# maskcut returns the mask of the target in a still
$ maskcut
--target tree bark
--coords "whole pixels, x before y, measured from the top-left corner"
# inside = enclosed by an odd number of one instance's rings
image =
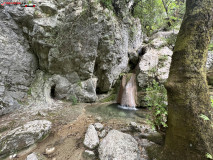
[[[170,154],[170,158],[166,160],[201,160],[206,159],[205,154],[208,153],[213,156],[213,133],[212,118],[213,109],[211,105],[206,77],[206,63],[208,48],[213,29],[213,0],[186,0],[186,11],[176,43],[172,60],[169,77],[167,83],[165,84],[168,94],[168,128],[166,132],[165,151]],[[200,116],[201,114],[206,115],[211,121],[203,120]]]

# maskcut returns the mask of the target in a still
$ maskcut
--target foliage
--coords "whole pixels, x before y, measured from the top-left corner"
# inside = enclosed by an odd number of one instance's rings
[[[211,120],[205,115],[203,114],[202,113],[199,117],[206,121],[207,121]]]
[[[176,38],[177,40],[177,35],[173,34],[170,34],[172,35],[167,38],[166,39],[167,45],[170,46],[174,47],[175,46]]]
[[[213,156],[211,154],[207,153],[206,154],[206,158],[209,159],[213,159]]]
[[[109,10],[113,10],[112,1],[113,0],[100,0],[100,4],[105,8],[108,8]]]
[[[154,31],[159,29],[163,26],[165,26],[164,29],[171,30],[169,29],[176,27],[174,26],[180,25],[182,19],[185,11],[185,3],[175,0],[138,0],[134,3],[136,4],[134,7],[134,13],[133,11],[134,16],[140,18],[142,25],[143,29],[149,37],[153,32]]]
[[[168,116],[167,106],[166,101],[167,103],[167,93],[165,87],[161,84],[160,84],[154,80],[153,81],[151,84],[150,83],[146,89],[146,95],[145,99],[148,106],[150,106],[151,114],[149,118],[151,123],[152,127],[159,131],[160,130],[162,130],[167,127],[166,120],[167,122],[167,114]]]
[[[77,100],[76,96],[72,95],[71,96],[70,98],[72,102],[72,105],[76,105],[78,103]]]

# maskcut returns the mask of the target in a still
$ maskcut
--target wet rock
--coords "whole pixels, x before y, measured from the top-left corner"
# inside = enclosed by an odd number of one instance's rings
[[[99,131],[103,130],[104,126],[100,123],[95,123],[94,126],[97,131]]]
[[[35,143],[39,140],[40,140],[48,134],[50,130],[52,125],[50,121],[44,120],[36,120],[27,123],[4,134],[0,137],[0,157],[14,151],[18,151],[31,145]]]
[[[95,157],[95,153],[94,152],[89,150],[85,150],[84,153],[84,157],[89,160],[93,160],[97,157]]]
[[[38,160],[37,155],[35,153],[31,153],[31,154],[27,156],[26,160]]]
[[[137,141],[130,135],[128,134],[126,134],[116,130],[113,130],[108,133],[108,134],[101,142],[98,149],[99,155],[100,160],[118,159],[121,160],[134,160],[139,158],[138,156],[138,152],[139,150]]]
[[[87,148],[92,149],[96,148],[99,144],[99,140],[97,132],[95,129],[96,128],[92,125],[89,125],[88,129],[85,136],[84,143],[84,144]]]

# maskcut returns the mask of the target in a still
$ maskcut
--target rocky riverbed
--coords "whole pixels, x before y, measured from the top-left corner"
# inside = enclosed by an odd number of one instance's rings
[[[147,154],[145,148],[146,147],[153,143],[146,136],[140,137],[143,135],[155,133],[147,123],[146,115],[150,112],[146,109],[141,109],[136,111],[130,110],[124,110],[120,108],[115,104],[109,103],[83,104],[72,105],[71,103],[66,102],[56,101],[60,106],[54,110],[44,110],[40,111],[35,114],[20,114],[21,112],[17,111],[17,113],[12,113],[1,118],[1,149],[7,146],[11,147],[11,150],[4,150],[4,154],[1,154],[2,157],[7,155],[6,159],[31,160],[32,157],[43,160],[48,159],[55,160],[69,160],[102,159],[106,159],[111,156],[118,159],[121,154],[125,157],[125,153],[132,154],[140,159],[147,159]],[[11,139],[11,133],[22,138]],[[41,137],[32,138],[28,135],[28,131],[31,136],[36,135],[40,135]],[[9,137],[10,141],[4,141],[2,144],[4,137]],[[130,144],[134,146],[128,151],[128,147]],[[33,143],[25,143],[23,142],[33,140]],[[27,127],[22,126],[30,126],[27,133]],[[110,144],[114,148],[111,150]],[[132,159],[127,156],[126,159]],[[18,132],[16,135],[14,131]],[[9,143],[11,141],[16,143]],[[22,145],[15,145],[17,143]]]

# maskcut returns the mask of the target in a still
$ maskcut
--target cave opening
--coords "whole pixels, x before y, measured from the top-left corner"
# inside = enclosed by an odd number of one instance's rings
[[[55,99],[56,95],[55,90],[56,86],[55,83],[52,87],[51,85],[50,96],[52,99]]]

